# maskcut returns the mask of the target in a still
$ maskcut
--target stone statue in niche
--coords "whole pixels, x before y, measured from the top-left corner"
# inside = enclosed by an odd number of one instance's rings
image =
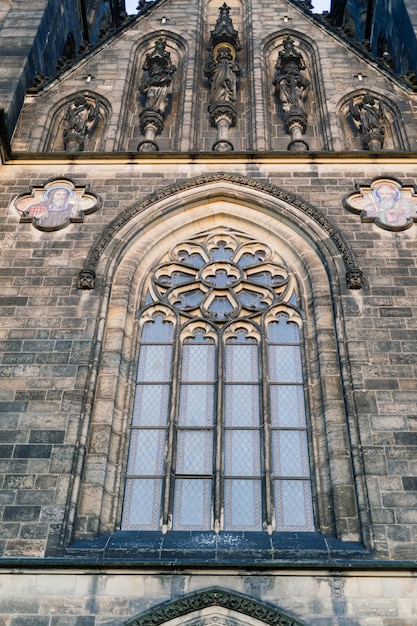
[[[217,139],[212,149],[218,151],[226,151],[233,150],[233,146],[229,140],[229,129],[236,124],[237,111],[235,105],[237,97],[237,81],[240,68],[236,60],[237,52],[241,50],[238,33],[234,28],[230,15],[230,8],[224,3],[219,10],[219,17],[214,28],[211,33],[209,52],[205,68],[205,75],[208,79],[210,84],[209,107],[211,125],[217,128]]]
[[[97,127],[99,120],[99,103],[97,98],[92,98],[88,96],[80,95],[67,106],[64,116],[64,129],[63,134],[65,151],[72,152],[84,151],[86,143],[93,135]]]
[[[236,95],[237,75],[240,70],[239,66],[235,61],[235,52],[231,45],[225,44],[218,47],[215,51],[211,53],[206,64],[205,74],[211,81],[209,103],[211,104],[220,101],[236,102]]]
[[[299,151],[309,150],[309,145],[301,138],[307,127],[307,115],[305,105],[310,87],[310,81],[302,73],[306,68],[302,55],[294,48],[294,42],[288,34],[283,43],[284,47],[279,53],[275,68],[276,72],[273,82],[276,94],[284,112],[284,126],[285,130],[291,137],[291,141],[288,146],[288,150]]]
[[[382,149],[384,141],[386,118],[381,102],[376,99],[372,94],[367,93],[360,99],[355,101],[353,98],[350,100],[349,111],[354,125],[361,135],[364,149],[372,151],[378,151]]]
[[[350,211],[359,214],[362,222],[374,222],[378,226],[387,230],[399,231],[409,228],[417,219],[417,200],[414,187],[403,187],[399,181],[392,179],[377,179],[367,187],[357,186],[357,192],[348,195],[344,200],[345,207]]]
[[[77,187],[70,181],[63,179],[51,181],[41,188],[33,188],[29,194],[21,194],[12,200],[12,204],[20,215],[20,222],[32,223],[37,230],[52,231],[62,229],[72,222],[83,222],[85,215],[96,211],[102,203],[96,195],[86,191],[85,187]]]
[[[140,115],[140,125],[141,131],[145,136],[144,140],[138,145],[138,150],[145,151],[154,151],[159,149],[154,138],[162,131],[167,108],[172,91],[172,75],[177,70],[176,66],[172,64],[170,54],[166,49],[166,42],[161,38],[156,41],[154,50],[146,55],[145,61],[143,67],[143,73],[139,89],[144,99],[144,108]]]

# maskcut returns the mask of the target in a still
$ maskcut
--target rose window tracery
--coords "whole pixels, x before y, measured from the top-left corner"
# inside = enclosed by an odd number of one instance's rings
[[[276,258],[267,245],[236,234],[220,232],[204,238],[186,241],[176,246],[171,252],[170,257],[157,268],[153,275],[148,301],[163,301],[189,317],[202,316],[219,324],[238,317],[255,317],[274,304],[281,302],[296,302],[294,281],[281,260]]]

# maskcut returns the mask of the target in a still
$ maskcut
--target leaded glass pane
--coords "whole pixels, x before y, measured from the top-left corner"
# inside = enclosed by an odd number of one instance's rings
[[[196,253],[189,254],[188,252],[183,250],[178,253],[178,257],[185,263],[191,265],[195,267],[200,267],[204,265],[205,264],[205,260],[203,258],[200,254]]]
[[[224,504],[225,530],[241,530],[258,531],[262,530],[261,482],[257,480],[234,479],[225,481],[225,500]]]
[[[212,474],[212,459],[213,455],[212,442],[213,436],[211,431],[189,430],[179,430],[177,442],[177,463],[176,474],[192,474],[196,475],[207,474]]]
[[[274,484],[275,497],[276,501],[276,508],[277,530],[286,531],[298,530],[305,531],[314,531],[311,491],[311,487],[309,481],[283,480],[277,480]]]
[[[234,344],[232,345],[226,345],[226,380],[230,382],[258,382],[258,349],[256,345],[244,345]]]
[[[139,430],[133,429],[131,437],[128,466],[127,471],[128,475],[161,475],[163,467],[165,436],[165,429],[147,429]]]
[[[305,427],[305,421],[304,391],[302,385],[271,385],[270,389],[271,411],[271,423],[273,427]]]
[[[143,382],[164,382],[169,380],[170,374],[172,354],[172,349],[171,345],[142,345],[140,352],[138,372],[138,381]]]
[[[132,425],[136,426],[162,426],[167,423],[169,390],[169,384],[163,385],[137,385]]]
[[[158,277],[158,281],[167,285],[177,285],[184,284],[193,280],[194,278],[194,274],[179,271],[175,271],[170,274],[163,274]]]
[[[195,307],[199,305],[202,301],[204,296],[204,292],[199,289],[193,289],[195,290],[190,290],[182,292],[177,294],[177,298],[176,305],[179,308],[186,308]]]
[[[302,371],[300,350],[299,346],[291,346],[281,345],[275,346],[269,346],[269,358],[270,378],[271,382],[294,383],[302,383]]]
[[[249,426],[255,427],[259,426],[259,389],[257,385],[227,385],[225,389],[225,425],[234,427]]]
[[[179,415],[178,422],[180,426],[198,427],[213,426],[214,400],[214,385],[182,385],[181,389]]]
[[[173,530],[209,530],[211,526],[211,481],[206,479],[177,479],[175,482],[174,507],[173,514]]]
[[[299,477],[309,477],[309,469],[307,443],[307,436],[305,431],[287,430],[273,431],[272,435],[273,449],[273,471],[276,476]]]
[[[225,474],[229,476],[260,476],[260,447],[259,430],[226,430],[225,435]]]
[[[287,322],[285,316],[280,316],[279,320],[275,322],[271,322],[268,327],[268,338],[271,343],[299,343],[300,339],[299,334],[299,329],[297,324],[293,322]]]
[[[229,314],[233,311],[234,307],[228,298],[224,296],[216,296],[213,300],[209,306],[208,309],[211,315],[212,315],[218,320],[222,320],[228,317]]]
[[[211,250],[211,256],[213,260],[220,261],[224,261],[228,260],[232,257],[233,251],[231,248],[226,247],[226,241],[218,241],[218,247]]]
[[[236,276],[227,274],[226,270],[222,269],[217,269],[214,275],[207,276],[206,281],[213,284],[218,288],[223,288],[235,282],[236,282]]]
[[[257,292],[251,290],[243,289],[238,294],[239,299],[244,306],[250,308],[258,309],[267,308],[268,304],[263,293]]]
[[[298,302],[297,301],[297,297],[295,292],[293,292],[289,300],[290,303],[296,306],[297,306]]]
[[[273,283],[272,275],[270,271],[266,271],[262,272],[252,273],[250,276],[251,281],[262,285],[266,285],[271,286]]]
[[[143,325],[131,440],[123,528],[155,529],[172,515],[174,530],[209,530],[212,525],[214,483],[218,468],[214,468],[214,456],[224,473],[216,487],[216,493],[223,489],[223,494],[214,511],[224,510],[225,530],[262,530],[262,486],[272,470],[278,530],[313,530],[313,523],[304,401],[299,327],[282,312],[266,328],[269,344],[267,355],[268,371],[259,370],[263,334],[257,325],[262,323],[259,314],[248,337],[250,320],[255,312],[296,301],[295,291],[286,288],[290,274],[276,254],[262,243],[236,232],[226,234],[218,233],[202,234],[166,253],[153,278],[154,298],[160,300],[165,310],[167,298],[182,321],[186,336],[177,328],[159,311]],[[170,497],[161,502],[164,475],[173,477],[173,510],[165,509]],[[167,426],[173,427],[175,449],[166,451]],[[272,415],[267,415],[260,383],[264,378]],[[220,339],[224,327],[226,337],[220,348],[219,358],[213,336],[217,326]],[[180,372],[172,372],[174,349],[178,342],[180,352],[174,359],[180,364]],[[230,328],[225,323],[239,315],[241,323]],[[214,441],[221,442],[224,448],[214,453]],[[189,319],[193,321],[193,337],[186,329]],[[263,429],[263,419],[270,425]],[[212,330],[205,335],[209,324]],[[270,466],[269,445],[272,459]]]
[[[127,479],[126,484],[124,506],[123,510],[122,529],[127,530],[141,529],[142,530],[157,530],[159,526],[162,483],[161,479],[149,479],[133,480]]]
[[[173,336],[173,326],[171,322],[165,322],[162,315],[159,314],[154,316],[154,320],[152,322],[148,322],[144,324],[142,332],[142,343],[171,343]]]
[[[205,344],[201,345],[197,344],[185,344],[183,347],[182,374],[181,378],[183,382],[201,382],[212,381],[214,378],[215,354],[215,346],[212,344]]]
[[[243,254],[239,260],[238,262],[239,266],[244,267],[246,267],[254,264],[263,262],[265,258],[265,251],[261,250],[258,251],[254,253],[256,254],[247,253]]]

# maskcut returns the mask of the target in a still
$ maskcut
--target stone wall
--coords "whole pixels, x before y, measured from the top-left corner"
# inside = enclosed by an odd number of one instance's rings
[[[82,224],[75,223],[57,232],[41,232],[28,223],[19,223],[19,214],[8,204],[17,193],[28,192],[30,185],[41,186],[50,178],[50,165],[5,166],[0,173],[2,187],[1,298],[2,439],[1,444],[2,496],[1,549],[5,557],[43,556],[47,540],[55,546],[66,506],[74,453],[78,443],[80,419],[85,408],[85,397],[99,324],[103,268],[97,267],[97,287],[92,291],[77,290],[77,278],[92,245],[107,224],[123,210],[169,184],[218,170],[218,162],[182,166],[168,161],[162,164],[54,165],[54,175],[71,178],[77,185],[86,185],[103,200],[102,209],[85,217]],[[321,209],[341,231],[352,248],[365,279],[361,290],[347,290],[343,270],[337,278],[341,290],[339,318],[345,329],[357,426],[360,440],[358,453],[363,459],[374,539],[378,557],[400,559],[416,558],[415,508],[417,468],[415,458],[416,407],[415,356],[415,227],[393,233],[361,220],[343,207],[342,196],[354,192],[355,182],[365,185],[378,176],[394,176],[404,182],[413,180],[414,167],[360,165],[360,176],[356,165],[343,163],[274,165],[273,160],[259,165],[221,165],[224,170],[276,185]]]
[[[361,625],[384,626],[415,626],[416,606],[416,578],[407,571],[395,577],[388,572],[381,574],[366,572],[357,573],[342,571],[335,574],[325,570],[316,572],[306,571],[297,573],[285,571],[273,574],[255,575],[230,571],[222,574],[215,572],[185,572],[174,574],[147,572],[122,572],[110,569],[103,573],[57,570],[52,574],[33,571],[17,576],[7,572],[0,577],[0,618],[2,626],[104,626],[119,626],[163,603],[177,600],[185,595],[214,587],[234,591],[263,602],[298,621],[290,624],[310,624],[316,626],[357,626]],[[227,618],[241,618],[243,623],[258,624],[264,623],[232,610],[213,609],[214,613]],[[200,610],[176,619],[173,623],[183,624],[194,618],[203,618],[205,611]],[[22,592],[16,594],[17,585]]]

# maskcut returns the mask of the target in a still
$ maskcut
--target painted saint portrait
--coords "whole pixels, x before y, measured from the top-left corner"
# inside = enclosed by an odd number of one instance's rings
[[[30,222],[40,230],[52,231],[63,228],[71,222],[83,222],[84,214],[94,212],[99,207],[97,197],[90,193],[85,193],[84,188],[75,188],[72,182],[64,180],[50,182],[41,189],[33,189],[30,195],[26,194],[19,196],[12,201],[21,218],[20,222]]]
[[[417,198],[414,197],[414,188],[403,188],[399,182],[389,179],[378,179],[366,188],[360,188],[360,193],[350,194],[344,201],[345,206],[351,211],[360,214],[362,222],[374,222],[379,226],[388,230],[402,230],[411,226],[414,221],[417,221]]]

